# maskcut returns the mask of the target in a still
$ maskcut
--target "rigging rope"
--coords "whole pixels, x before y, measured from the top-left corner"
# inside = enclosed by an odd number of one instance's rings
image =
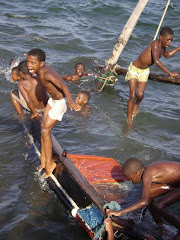
[[[165,15],[170,2],[170,0],[168,0],[168,1],[163,14],[160,22],[155,35],[153,40],[156,40],[156,38],[158,34],[160,28]]]

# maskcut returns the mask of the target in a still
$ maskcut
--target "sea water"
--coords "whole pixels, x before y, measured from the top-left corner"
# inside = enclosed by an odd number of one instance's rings
[[[34,1],[21,0],[11,1],[0,0],[0,7],[0,93],[0,130],[1,134],[0,143],[1,158],[0,177],[0,240],[29,240],[44,239],[53,240],[88,239],[87,235],[76,221],[70,215],[52,191],[39,178],[37,174],[37,156],[28,143],[25,131],[21,123],[18,119],[9,97],[11,90],[18,87],[5,74],[12,58],[24,60],[24,54],[33,48],[40,48],[44,50],[47,56],[46,63],[50,65],[61,75],[72,74],[76,63],[80,61],[84,63],[87,72],[96,72],[95,65],[104,64],[109,57],[120,34],[137,3],[135,0],[93,0],[85,1],[81,0],[63,1],[38,0]],[[93,89],[94,77],[87,77],[75,83],[67,83],[73,99],[80,90],[86,90],[91,92],[91,99],[89,103],[90,110],[89,115],[83,116],[79,113],[68,110],[61,122],[53,129],[53,133],[63,148],[67,149],[68,153],[97,155],[114,158],[121,164],[130,157],[134,156],[142,160],[145,165],[159,160],[180,161],[180,113],[179,86],[150,80],[147,85],[144,98],[140,106],[140,111],[134,122],[134,128],[125,134],[126,124],[127,103],[129,92],[128,84],[124,80],[124,76],[118,76],[119,81],[112,87],[105,87],[101,93],[95,93]],[[118,61],[119,66],[126,67],[133,61],[153,38],[166,5],[166,1],[149,0],[133,32]],[[172,0],[166,14],[162,25],[171,27],[174,31],[174,39],[169,49],[179,46],[180,38],[180,22],[179,18],[180,6],[177,1]],[[155,226],[148,212],[142,222],[140,218],[141,214],[140,210],[123,217],[132,217],[142,228],[145,233],[155,232]],[[127,193],[123,205],[128,205],[139,199],[141,192],[141,186],[119,186]],[[169,70],[180,73],[179,61],[180,52],[171,58],[166,59],[162,56],[161,60]],[[180,204],[176,203],[171,209],[176,214],[179,210]],[[166,225],[172,235],[177,231],[167,223]],[[152,66],[151,70],[161,72],[156,66]]]

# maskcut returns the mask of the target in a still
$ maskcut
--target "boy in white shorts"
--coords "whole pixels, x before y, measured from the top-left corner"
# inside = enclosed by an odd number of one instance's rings
[[[56,166],[56,164],[52,158],[52,145],[51,132],[52,128],[56,125],[58,121],[62,120],[63,115],[67,109],[66,102],[64,98],[66,97],[68,105],[71,110],[80,111],[81,107],[76,103],[72,99],[71,95],[67,86],[64,82],[62,78],[49,66],[45,65],[45,57],[46,59],[45,52],[42,50],[37,48],[31,50],[27,55],[27,64],[30,74],[35,74],[36,73],[41,83],[45,88],[47,92],[51,95],[51,99],[47,103],[43,117],[43,120],[41,126],[41,164],[39,168],[40,172],[44,167],[46,171],[43,175],[45,178],[51,176],[52,173]]]

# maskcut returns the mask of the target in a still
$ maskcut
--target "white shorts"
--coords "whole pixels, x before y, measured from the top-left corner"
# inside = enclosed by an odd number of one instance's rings
[[[67,106],[66,101],[64,98],[60,100],[54,100],[51,98],[49,98],[48,103],[51,107],[51,108],[48,113],[48,114],[51,119],[61,121],[64,114],[67,110]]]

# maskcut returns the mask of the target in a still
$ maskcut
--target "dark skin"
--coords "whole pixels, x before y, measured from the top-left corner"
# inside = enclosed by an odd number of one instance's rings
[[[11,76],[13,80],[14,81],[18,81],[18,87],[26,102],[29,108],[32,112],[31,118],[37,117],[39,121],[40,114],[35,110],[38,109],[44,109],[47,103],[48,97],[46,92],[44,88],[37,78],[33,78],[30,74],[24,74],[24,73],[20,71],[18,75],[14,73],[13,72]],[[11,100],[18,114],[23,115],[23,114],[20,103],[18,102],[11,96]]]
[[[67,75],[61,76],[63,80],[72,81],[77,81],[81,79],[81,78],[87,76],[91,76],[95,74],[93,74],[84,72],[84,65],[82,64],[78,64],[75,68],[74,70],[75,74],[69,75]]]
[[[167,221],[174,226],[180,231],[180,221],[171,213],[165,208],[179,201],[180,201],[180,163],[178,162],[162,161],[164,162],[156,162],[152,164],[145,168],[141,169],[135,173],[130,175],[126,175],[130,182],[136,183],[140,183],[142,178],[143,185],[142,194],[140,200],[134,204],[118,212],[110,210],[107,210],[108,215],[111,216],[111,215],[120,216],[126,213],[134,211],[148,206],[150,208],[150,212],[153,211],[153,216],[157,224],[162,224],[161,217],[162,217]],[[158,187],[154,192],[154,197],[152,191],[156,184],[160,184],[167,187],[162,192],[162,189],[158,190]],[[152,204],[152,199],[155,197],[163,195],[157,202]],[[153,185],[151,184],[156,183]]]
[[[176,77],[180,75],[176,72],[172,72],[167,69],[160,60],[160,59],[162,55],[167,58],[171,57],[177,52],[180,50],[180,45],[172,50],[168,52],[166,49],[169,47],[173,39],[173,35],[160,35],[159,40],[155,40],[150,43],[143,51],[140,55],[133,63],[134,66],[140,69],[145,69],[149,67],[154,64],[155,64],[166,73],[171,77]],[[144,92],[146,87],[147,82],[137,82],[137,79],[130,79],[129,82],[130,96],[129,94],[128,108],[127,121],[129,126],[132,126],[133,117],[137,115],[139,109],[139,105],[142,100],[144,96]],[[137,91],[136,92],[137,85],[138,87]]]
[[[37,57],[38,56],[27,55],[27,64],[29,71],[32,75],[36,73],[41,83],[54,100],[61,100],[66,96],[69,107],[71,110],[80,111],[81,107],[73,101],[70,93],[68,88],[61,77],[50,67],[45,65],[44,61],[39,61]],[[51,107],[48,103],[47,105],[43,116],[43,119],[41,127],[41,164],[38,170],[42,170],[45,166],[46,172],[43,177],[49,177],[52,173],[56,166],[56,163],[53,161],[52,156],[52,146],[51,131],[53,127],[57,124],[58,120],[55,120],[51,118],[48,114]]]

